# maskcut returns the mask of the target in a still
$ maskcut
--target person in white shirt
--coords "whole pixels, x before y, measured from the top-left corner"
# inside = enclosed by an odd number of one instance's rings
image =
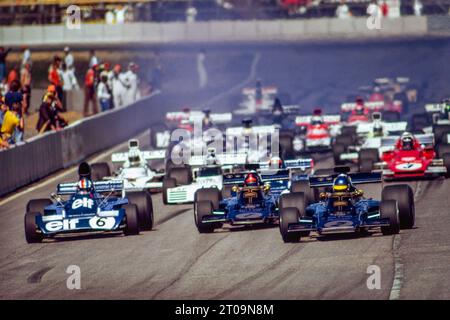
[[[70,95],[73,89],[78,90],[79,90],[79,86],[76,78],[73,69],[69,69],[66,64],[67,63],[63,63],[62,66],[61,73],[60,73],[63,84],[62,89],[64,94],[63,95],[63,99],[62,103],[65,110],[67,110],[67,103],[68,97],[70,102]]]
[[[124,106],[123,99],[124,101],[124,94],[126,90],[124,79],[124,75],[121,71],[121,66],[118,64],[116,64],[113,69],[109,72],[108,77],[108,83],[110,88],[111,88],[113,100],[112,103],[115,109],[116,108],[120,108]]]
[[[366,13],[372,17],[375,18],[382,18],[382,11],[380,6],[378,5],[376,0],[374,0],[368,5]]]
[[[100,105],[102,111],[106,111],[110,109],[111,109],[111,98],[112,98],[110,90],[107,83],[108,79],[108,73],[104,71],[103,71],[100,76],[100,81],[97,87],[97,98]]]
[[[350,10],[348,6],[345,2],[345,0],[341,0],[340,5],[337,7],[336,12],[336,16],[341,19],[346,19],[351,17],[352,15]]]
[[[31,69],[32,63],[31,56],[31,52],[29,48],[25,47],[23,49],[22,59],[22,63],[21,64],[22,68],[27,64],[29,64]]]
[[[127,6],[120,6],[115,9],[115,18],[116,24],[123,24],[125,21],[125,17],[127,9]]]
[[[115,16],[113,11],[112,10],[108,10],[105,14],[105,22],[107,25],[111,25],[115,23]]]
[[[89,68],[91,68],[95,65],[99,65],[99,62],[97,56],[96,58],[95,50],[91,49],[90,52]]]
[[[64,50],[65,55],[64,59],[64,63],[66,64],[67,69],[72,70],[70,69],[74,69],[74,58],[71,52],[69,47],[65,47]]]
[[[128,70],[124,75],[124,82],[126,90],[125,91],[123,95],[123,105],[126,106],[135,102],[138,98],[138,78],[136,73],[137,69],[137,65],[133,62],[130,62],[129,67],[128,65]]]
[[[195,22],[196,20],[197,13],[198,13],[196,8],[193,6],[191,2],[190,1],[186,10],[186,20],[188,23]]]

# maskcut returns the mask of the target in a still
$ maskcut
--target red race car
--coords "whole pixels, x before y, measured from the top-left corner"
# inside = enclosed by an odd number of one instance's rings
[[[406,131],[401,137],[397,138],[389,137],[383,138],[381,159],[381,163],[375,163],[375,169],[382,169],[383,175],[385,179],[413,178],[432,177],[443,176],[450,177],[450,153],[443,154],[442,159],[438,159],[434,147],[434,139],[433,135],[426,134],[414,136]]]

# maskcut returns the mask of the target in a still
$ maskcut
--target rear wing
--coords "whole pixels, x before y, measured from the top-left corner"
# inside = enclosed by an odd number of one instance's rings
[[[305,170],[313,167],[314,163],[313,159],[311,158],[305,158],[301,159],[298,159],[284,160],[284,164],[286,169],[289,170],[297,170],[295,169],[301,170]],[[258,169],[263,170],[271,170],[269,162],[262,162],[258,164]]]
[[[290,180],[290,174],[289,170],[285,169],[277,170],[262,172],[260,174],[261,180],[263,183],[273,181]],[[245,178],[245,176],[248,174],[244,172],[242,173],[235,173],[227,174],[223,176],[223,185],[232,185],[243,186]]]
[[[280,130],[276,127],[277,126],[271,125],[267,126],[252,126],[251,129],[254,134],[270,134],[276,132],[276,130]],[[226,133],[227,137],[233,136],[239,136],[243,135],[246,128],[240,127],[231,127],[233,128],[228,128],[226,129]]]
[[[93,184],[94,190],[99,193],[118,192],[123,190],[123,180],[109,180],[107,181],[94,181]],[[57,185],[57,195],[71,195],[77,193],[77,183],[76,182],[72,183],[63,183]]]
[[[140,151],[141,157],[142,155],[143,160],[149,161],[150,160],[157,160],[164,159],[165,157],[166,151],[164,150],[154,150],[150,151]],[[112,163],[122,163],[127,161],[128,159],[129,154],[128,152],[124,152],[122,153],[113,153],[111,159]]]
[[[408,123],[405,121],[402,121],[398,122],[381,122],[381,125],[384,131],[392,133],[393,132],[402,132],[406,131]],[[365,134],[373,131],[373,130],[375,123],[371,122],[373,123],[359,123],[356,128],[357,134]]]
[[[247,160],[247,154],[245,153],[223,153],[219,154],[216,154],[215,157],[217,161],[217,164],[222,166],[229,165],[242,165],[246,164]],[[189,161],[189,165],[192,166],[202,166],[207,164],[207,156],[209,155],[194,155],[190,157]]]
[[[276,87],[263,87],[262,89],[262,93],[265,94],[277,94],[278,90]],[[255,95],[256,93],[256,88],[250,88],[246,87],[248,88],[243,88],[242,93],[244,95]]]
[[[374,101],[372,102],[365,102],[364,105],[367,109],[371,110],[375,110],[384,108],[385,103],[382,101]],[[344,112],[350,112],[355,109],[356,105],[356,103],[345,103],[341,104],[341,111]]]
[[[324,123],[331,125],[335,124],[339,124],[341,121],[341,116],[339,115],[325,115],[321,117],[324,119]],[[310,115],[306,115],[308,116],[297,116],[295,120],[296,125],[299,126],[304,126],[308,125],[311,121],[312,116]]]
[[[232,113],[230,112],[228,113],[210,113],[209,116],[210,119],[213,124],[222,124],[231,123],[232,119]],[[191,113],[190,117],[188,119],[190,123],[193,123],[197,121],[202,121],[205,116],[203,112],[199,114],[197,113]]]
[[[381,183],[382,179],[382,172],[374,172],[372,173],[352,173],[348,174],[353,184]],[[336,174],[325,176],[309,176],[309,183],[311,188],[324,187],[331,187],[335,178],[339,175],[337,172]]]

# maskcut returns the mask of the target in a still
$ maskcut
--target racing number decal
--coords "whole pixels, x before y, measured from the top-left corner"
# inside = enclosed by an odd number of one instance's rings
[[[115,218],[111,217],[94,217],[90,219],[89,220],[89,224],[92,229],[108,229],[108,230],[113,228],[115,224]]]

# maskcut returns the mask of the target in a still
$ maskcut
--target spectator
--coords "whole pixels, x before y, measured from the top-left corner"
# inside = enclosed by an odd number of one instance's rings
[[[114,108],[119,108],[123,107],[124,91],[125,93],[126,87],[126,86],[124,82],[124,76],[121,72],[121,66],[118,64],[116,64],[113,69],[109,74],[109,87],[111,88],[113,100],[112,98],[112,104]]]
[[[22,93],[19,92],[19,91],[21,87],[20,83],[18,80],[14,80],[9,87],[9,91],[5,94],[5,102],[9,109],[11,109],[12,108],[14,103],[22,103],[23,97]]]
[[[1,130],[2,125],[5,113],[9,110],[7,106],[4,102],[4,97],[2,96],[0,96],[0,129]],[[8,148],[9,146],[7,140],[3,140],[3,139],[2,135],[0,130],[0,148],[1,149]]]
[[[368,6],[366,12],[367,14],[376,19],[382,17],[382,12],[380,6],[378,5],[376,0],[372,0],[370,4]]]
[[[1,127],[1,139],[4,143],[6,141],[9,145],[17,143],[23,141],[24,120],[21,115],[21,111],[22,107],[21,105],[22,99],[14,99],[12,103],[11,107],[6,109],[4,113],[3,119]]]
[[[22,58],[21,68],[23,68],[27,62],[30,66],[30,67],[32,66],[31,53],[30,49],[27,47],[23,47]]]
[[[383,1],[380,7],[381,8],[381,12],[383,17],[387,17],[389,12],[389,8],[386,0],[383,0]]]
[[[348,6],[345,1],[346,0],[341,0],[341,1],[336,10],[336,16],[341,19],[346,19],[351,17],[352,15],[350,10]]]
[[[89,68],[93,68],[92,67],[99,64],[99,62],[95,52],[95,50],[91,49],[90,51]]]
[[[189,23],[194,22],[196,21],[196,17],[198,13],[197,9],[193,6],[191,1],[189,1],[188,6],[186,10],[186,21]]]
[[[115,24],[115,16],[113,11],[112,10],[108,10],[105,14],[105,22],[107,25],[111,25]]]
[[[11,83],[15,81],[19,81],[19,75],[17,71],[17,67],[13,67],[8,74],[7,80],[8,86],[11,86]]]
[[[4,80],[0,80],[0,96],[3,96],[4,97],[9,90],[9,87],[7,83],[6,79],[2,79]]]
[[[40,134],[47,131],[56,131],[60,130],[66,126],[67,122],[64,118],[59,115],[59,113],[62,109],[62,105],[56,93],[56,88],[52,85],[50,85],[47,90],[47,93],[44,95],[42,103],[39,109],[39,117],[36,129]]]
[[[62,104],[64,110],[67,110],[67,98],[70,93],[75,89],[78,90],[79,86],[76,78],[74,73],[74,69],[69,69],[65,63],[63,63],[62,66],[62,72],[61,72],[63,83],[63,93],[64,91]]]
[[[7,71],[6,70],[6,60],[7,56],[12,49],[10,48],[9,47],[6,51],[4,47],[0,47],[0,81],[6,78]]]
[[[22,67],[20,74],[20,82],[22,86],[22,92],[24,96],[23,110],[23,114],[29,115],[29,110],[31,95],[31,67],[30,63],[25,63]]]
[[[48,78],[48,82],[55,87],[58,98],[61,102],[63,99],[62,81],[61,72],[61,64],[62,60],[59,56],[55,55],[53,61],[53,62],[49,69]]]
[[[414,0],[414,6],[413,4],[414,9],[414,13],[416,16],[420,16],[422,15],[423,5],[421,1],[422,0]]]
[[[98,113],[97,100],[95,96],[95,81],[97,65],[96,64],[91,67],[90,67],[86,73],[85,77],[84,88],[84,116],[88,116],[89,114],[89,105],[91,101],[92,103],[93,109],[93,114],[94,114]]]
[[[64,49],[65,56],[64,58],[64,62],[68,70],[73,70],[75,69],[74,62],[74,58],[71,52],[69,47],[66,46]]]
[[[100,81],[97,88],[97,97],[102,111],[106,111],[110,109],[111,107],[111,91],[108,85],[108,75],[107,71],[103,71],[100,76]]]
[[[138,78],[136,72],[138,67],[134,62],[130,62],[129,67],[128,65],[128,70],[124,75],[124,82],[126,90],[123,95],[124,97],[123,102],[124,106],[128,105],[135,102],[138,98]]]
[[[200,89],[204,89],[207,85],[208,81],[208,77],[205,65],[205,61],[206,57],[205,52],[206,51],[202,50],[198,53],[197,58],[197,71],[199,79],[199,87]]]
[[[125,23],[126,12],[128,8],[127,6],[123,6],[119,5],[115,10],[115,20],[116,24],[121,24]]]

